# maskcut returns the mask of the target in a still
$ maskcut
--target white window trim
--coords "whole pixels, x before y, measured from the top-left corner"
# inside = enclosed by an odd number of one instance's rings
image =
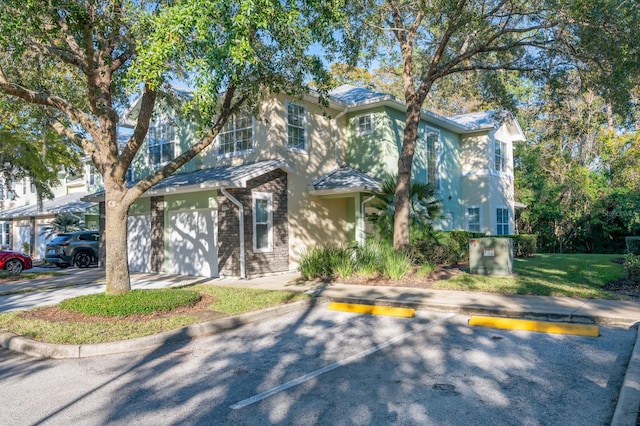
[[[237,130],[234,124],[234,139],[234,151],[230,153],[220,153],[220,133],[216,137],[215,151],[218,158],[229,158],[231,157],[245,155],[253,153],[255,149],[256,137],[255,138],[256,128],[256,122],[255,118],[251,115],[251,128],[252,132],[251,137],[251,144],[252,148],[245,150],[237,151],[236,146],[237,140],[235,134]],[[235,120],[235,115],[229,118]]]
[[[374,120],[375,115],[372,113],[369,113],[365,114],[361,114],[356,116],[355,119],[355,130],[356,136],[362,136],[366,135],[373,134],[375,130],[375,118]],[[371,126],[370,130],[366,131],[362,131],[360,128],[359,124],[359,120],[365,117],[369,117],[370,122]]]
[[[307,107],[304,105],[299,103],[288,101],[286,105],[285,116],[286,134],[286,138],[285,142],[287,150],[295,152],[307,153],[308,149],[309,140],[308,129],[308,114]],[[303,117],[303,121],[304,147],[302,148],[295,147],[289,146],[289,119],[288,121],[289,113],[289,105],[293,105],[301,107],[304,109]]]
[[[508,150],[509,146],[508,142],[502,141],[498,139],[494,139],[493,150],[494,170],[501,174],[508,174],[509,166],[508,168],[509,159]],[[502,167],[500,168],[498,167],[498,163],[496,160],[497,154],[496,147],[499,143],[500,147],[500,156],[502,159]]]
[[[252,192],[252,207],[253,217],[252,221],[253,231],[253,251],[256,253],[264,253],[273,251],[273,197],[272,193],[258,192]],[[257,248],[256,215],[256,204],[257,200],[267,200],[267,215],[268,213],[267,224],[268,246],[265,248]]]
[[[479,229],[477,232],[482,232],[482,210],[481,206],[474,205],[470,205],[465,207],[465,214],[466,230],[469,232],[476,232],[476,231],[470,231],[469,213],[469,209],[478,209],[478,221]]]
[[[511,217],[511,212],[508,206],[496,206],[496,215],[495,219],[496,229],[496,235],[508,235],[512,234],[510,232],[506,234],[499,234],[498,231],[497,211],[498,209],[502,209],[507,211],[507,220],[506,224],[507,226],[507,230],[511,231],[511,225],[510,221]],[[501,223],[501,225],[505,225],[505,223]]]
[[[435,192],[440,192],[442,187],[441,167],[442,147],[441,136],[441,132],[437,129],[426,126],[424,135],[425,153],[425,179],[428,184],[430,184],[429,178],[428,157],[428,140],[427,140],[429,133],[437,133],[436,147],[436,157],[435,161],[436,165],[436,171],[435,176],[437,176],[438,185]]]
[[[165,166],[170,161],[155,163],[151,162],[151,158],[149,154],[149,150],[152,145],[150,145],[150,132],[152,128],[154,129],[161,126],[170,126],[174,125],[171,120],[166,117],[161,118],[152,122],[147,133],[147,166],[154,168],[160,168]],[[172,158],[176,158],[176,144],[179,139],[177,129],[174,129],[173,150]],[[162,158],[162,151],[160,156]]]

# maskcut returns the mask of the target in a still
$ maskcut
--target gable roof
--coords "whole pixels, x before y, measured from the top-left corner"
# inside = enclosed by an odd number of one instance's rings
[[[250,180],[275,170],[282,169],[287,172],[293,170],[284,160],[279,158],[248,164],[202,169],[193,172],[174,174],[161,181],[143,194],[142,198],[160,195],[196,192],[209,189],[213,190],[223,188],[244,188]],[[104,197],[104,190],[83,198],[83,200],[94,201],[102,201]]]
[[[344,165],[339,168],[329,173],[322,176],[311,183],[308,189],[309,193],[313,195],[327,195],[343,193],[366,192],[381,192],[381,185],[376,179],[348,165]]]
[[[517,120],[511,112],[503,110],[490,110],[480,112],[458,115],[450,117],[448,118],[470,129],[476,129],[481,130],[489,128],[496,129],[505,124],[510,133],[512,137],[512,141],[525,141],[525,136]]]

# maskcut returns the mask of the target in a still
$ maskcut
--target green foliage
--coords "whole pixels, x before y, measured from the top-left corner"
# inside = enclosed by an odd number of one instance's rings
[[[382,274],[392,280],[401,280],[412,271],[412,264],[410,255],[408,253],[391,250],[388,250],[382,265]]]
[[[409,213],[410,227],[419,231],[417,232],[429,232],[431,228],[431,222],[439,217],[441,208],[440,203],[435,197],[435,189],[432,185],[422,182],[412,181],[409,192]],[[391,240],[393,235],[396,195],[395,197],[396,185],[396,177],[389,176],[382,181],[382,192],[376,194],[376,199],[371,202],[370,206],[378,210],[376,213],[368,215],[368,219],[373,223],[379,235],[382,239]]]
[[[336,275],[336,271],[337,265],[341,264],[343,272],[345,267],[343,262],[345,258],[351,259],[351,253],[350,249],[331,244],[321,247],[313,247],[301,256],[299,267],[302,277],[306,279],[318,278],[323,279],[330,279]]]
[[[41,235],[46,237],[50,237],[59,233],[63,233],[84,230],[84,221],[79,217],[67,212],[58,213],[50,223],[42,228]]]
[[[358,246],[355,251],[354,262],[354,271],[357,276],[366,278],[377,274],[382,264],[388,250],[388,246],[377,240],[368,240],[365,246]]]
[[[509,235],[504,237],[513,239],[514,257],[519,258],[524,258],[533,256],[537,249],[537,236],[529,234],[521,234],[517,235]]]
[[[625,272],[627,279],[634,283],[636,285],[640,286],[640,256],[632,254],[627,254],[625,257],[624,266]]]
[[[180,289],[153,289],[151,290],[136,290],[118,295],[97,294],[82,296],[65,300],[59,304],[61,309],[92,315],[115,317],[124,317],[132,315],[143,315],[158,312],[168,312],[179,307],[192,305],[201,299],[197,292]]]
[[[640,237],[636,237],[630,236],[632,237],[627,237],[625,238],[627,251],[631,254],[636,256],[640,256]]]

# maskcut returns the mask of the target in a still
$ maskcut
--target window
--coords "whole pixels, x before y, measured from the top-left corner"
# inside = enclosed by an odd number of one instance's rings
[[[253,148],[253,121],[251,116],[247,115],[234,115],[228,119],[218,137],[218,156],[231,155],[251,151]]]
[[[0,223],[0,247],[7,247],[7,248],[11,247],[10,234],[10,223],[8,222],[3,222],[5,223]]]
[[[295,150],[306,150],[306,130],[305,109],[303,106],[292,103],[287,103],[287,148]]]
[[[374,118],[373,114],[367,114],[356,117],[356,135],[365,135],[372,134],[374,130]]]
[[[88,169],[88,185],[90,186],[94,186],[96,183],[96,176],[95,169],[93,166],[89,166]]]
[[[497,208],[497,221],[496,219],[497,227],[497,235],[509,235],[509,216],[507,208]]]
[[[7,197],[6,195],[6,191],[3,185],[1,183],[0,185],[0,201],[4,201]]]
[[[161,123],[155,125],[149,129],[148,138],[148,153],[149,165],[157,167],[165,165],[174,158],[175,142],[176,135],[174,127],[168,123]]]
[[[22,181],[22,195],[26,195],[27,193],[27,182],[26,178],[23,178]]]
[[[30,190],[32,194],[36,193],[36,186],[34,182],[32,181],[30,186]]]
[[[495,170],[502,172],[506,172],[507,162],[507,153],[506,144],[507,143],[495,140]]]
[[[467,209],[467,230],[470,232],[481,232],[480,223],[480,207],[471,207]]]
[[[133,182],[135,179],[134,169],[133,166],[129,166],[125,175],[125,178],[126,182]]]
[[[439,137],[439,133],[435,131],[429,131],[426,137],[427,159],[427,182],[433,186],[436,190],[440,188],[439,165],[439,152],[438,154],[439,146],[438,141]]]
[[[273,228],[272,230],[273,217],[272,208],[273,210],[272,195],[273,194],[267,193],[253,192],[253,247],[255,252],[268,252],[273,250]]]

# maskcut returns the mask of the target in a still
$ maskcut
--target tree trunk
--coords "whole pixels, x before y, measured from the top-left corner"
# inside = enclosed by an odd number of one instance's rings
[[[409,103],[407,108],[402,147],[398,162],[398,177],[396,189],[396,200],[394,220],[394,250],[399,251],[407,250],[410,244],[409,237],[409,201],[412,170],[412,165],[418,133],[418,128],[420,117],[420,105],[413,105]]]
[[[105,230],[104,234],[106,241],[106,294],[120,294],[125,293],[131,289],[128,264],[127,236],[128,230],[127,226],[128,210],[129,205],[122,202],[126,190],[119,189],[112,184],[105,182],[105,199],[106,205]]]

